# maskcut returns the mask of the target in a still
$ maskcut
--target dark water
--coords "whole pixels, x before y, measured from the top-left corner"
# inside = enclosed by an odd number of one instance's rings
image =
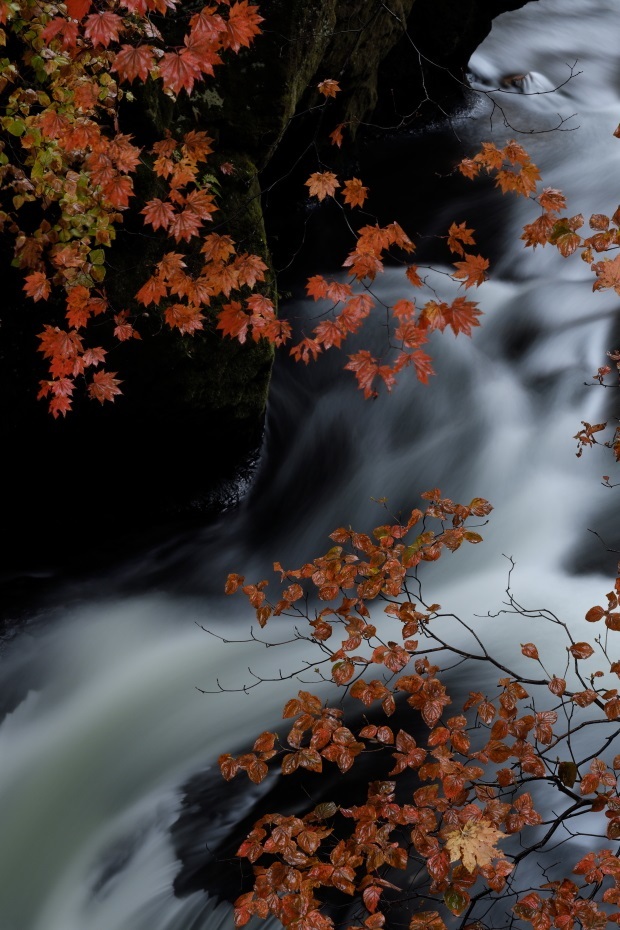
[[[485,495],[495,507],[483,544],[429,567],[425,581],[430,597],[467,618],[499,606],[506,583],[506,553],[516,558],[515,586],[524,602],[547,605],[579,627],[585,610],[607,589],[609,564],[587,527],[611,534],[616,523],[613,493],[599,484],[611,461],[596,452],[577,461],[573,437],[582,419],[595,422],[604,415],[605,392],[583,387],[613,341],[617,297],[592,293],[588,268],[577,260],[566,265],[554,254],[524,252],[519,241],[519,226],[531,217],[526,206],[472,187],[472,192],[438,208],[437,225],[472,214],[483,221],[496,258],[492,280],[476,294],[486,317],[472,340],[440,335],[433,343],[438,375],[427,389],[404,378],[392,396],[366,402],[334,362],[301,369],[282,361],[276,372],[261,467],[243,505],[207,528],[176,535],[107,573],[61,591],[53,608],[42,608],[2,654],[2,693],[11,709],[0,729],[0,927],[4,930],[215,930],[232,925],[230,911],[180,879],[179,849],[203,867],[205,842],[215,847],[249,811],[260,790],[221,792],[214,764],[219,753],[240,747],[273,720],[295,686],[267,684],[251,693],[200,694],[194,689],[238,688],[248,681],[248,665],[258,676],[269,677],[310,657],[295,645],[280,654],[255,644],[230,646],[200,630],[200,623],[225,637],[245,635],[250,618],[242,605],[219,595],[226,572],[236,570],[258,579],[275,558],[291,566],[315,554],[335,525],[366,527],[383,520],[383,512],[371,498],[387,497],[394,512],[416,505],[420,491],[436,485],[455,500]],[[612,137],[618,114],[620,22],[616,1],[541,0],[501,19],[471,63],[475,86],[488,91],[506,74],[525,73],[526,95],[510,91],[481,98],[453,124],[464,151],[491,134],[500,143],[522,130],[547,130],[565,118],[564,132],[543,132],[524,139],[549,186],[561,187],[569,197],[571,213],[614,210],[610,188],[620,163],[620,143]],[[483,635],[500,650],[525,638],[524,629],[487,621]],[[383,275],[378,289],[385,299],[402,295],[403,276],[393,268]],[[539,93],[564,82],[574,61],[583,73],[552,93]],[[300,301],[288,309],[296,317],[315,313],[316,307]],[[381,327],[367,338],[381,345]]]

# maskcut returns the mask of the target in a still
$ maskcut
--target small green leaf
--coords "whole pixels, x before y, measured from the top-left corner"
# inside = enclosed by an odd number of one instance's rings
[[[18,119],[8,120],[5,124],[6,130],[12,135],[18,137],[24,134],[26,130],[26,126],[22,119]]]
[[[89,259],[92,264],[97,265],[103,265],[105,261],[105,251],[102,249],[97,249],[89,252]]]
[[[464,911],[469,901],[469,897],[458,891],[451,886],[446,891],[444,894],[444,902],[447,908],[454,914],[458,916]]]

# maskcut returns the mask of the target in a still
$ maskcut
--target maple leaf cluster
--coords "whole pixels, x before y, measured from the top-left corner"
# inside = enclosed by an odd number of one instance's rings
[[[358,230],[355,248],[342,264],[350,273],[350,281],[329,280],[319,274],[309,277],[306,287],[307,294],[315,300],[329,301],[333,307],[330,318],[322,320],[314,329],[290,350],[294,358],[308,363],[330,348],[340,348],[349,335],[358,332],[363,322],[379,302],[372,290],[372,283],[385,267],[385,257],[390,250],[407,254],[416,250],[413,242],[397,222],[383,226],[366,224]],[[374,384],[379,377],[390,391],[395,384],[398,373],[408,366],[413,367],[419,381],[425,385],[434,373],[431,357],[421,348],[434,330],[442,332],[449,327],[455,335],[472,335],[472,328],[477,327],[481,313],[476,302],[459,295],[449,303],[432,298],[417,305],[413,294],[397,301],[389,308],[393,325],[390,338],[398,349],[389,362],[383,362],[364,349],[349,356],[344,368],[354,373],[359,387],[367,398],[378,396]],[[447,238],[450,251],[464,258],[454,262],[453,281],[466,287],[479,286],[485,280],[488,260],[465,251],[464,245],[475,245],[473,230],[462,224],[452,223]],[[308,182],[311,192],[321,199],[328,194],[332,196],[339,184],[332,172],[324,172],[319,183],[313,174]],[[406,285],[418,290],[425,286],[418,265],[408,263],[405,268]],[[350,182],[345,182],[345,202],[354,205],[348,195]],[[364,289],[355,291],[356,284]],[[332,177],[325,181],[326,174]]]
[[[586,235],[579,233],[586,223],[583,214],[561,215],[567,205],[566,197],[558,188],[545,187],[539,194],[537,189],[540,173],[524,148],[513,140],[501,149],[491,143],[484,143],[480,152],[459,162],[458,169],[465,177],[472,179],[485,172],[495,177],[496,184],[504,193],[509,192],[532,199],[541,209],[540,215],[530,223],[525,224],[521,238],[528,248],[554,246],[563,258],[568,258],[580,251],[580,258],[589,265],[595,279],[592,286],[593,291],[613,290],[620,295],[620,256],[597,259],[599,255],[617,251],[620,246],[620,206],[608,214],[592,213],[588,222],[590,233]],[[582,427],[574,437],[577,441],[577,457],[581,456],[584,449],[600,444],[595,434],[607,429],[608,423],[592,424],[582,421]],[[613,369],[608,365],[601,365],[593,377],[599,385],[620,387],[620,352],[613,350],[606,353],[615,363],[615,382],[605,381]],[[620,427],[603,444],[612,451],[616,462],[620,461]],[[615,138],[620,138],[620,126],[614,132]]]
[[[114,241],[117,227],[135,195],[133,176],[146,157],[129,134],[119,131],[119,102],[131,98],[126,85],[149,79],[159,82],[166,95],[188,94],[223,62],[223,55],[249,46],[260,31],[258,7],[247,0],[222,0],[188,16],[188,30],[180,47],[169,48],[153,17],[178,12],[178,0],[104,0],[96,5],[90,0],[69,0],[63,5],[2,2],[0,12],[0,40],[23,52],[0,62],[0,85],[9,91],[0,123],[4,136],[0,143],[0,178],[4,195],[0,205],[0,228],[14,237],[14,262],[24,273],[24,293],[35,302],[56,301],[63,292],[66,307],[64,329],[57,317],[40,332],[40,350],[49,363],[49,378],[41,382],[40,397],[48,398],[52,415],[65,415],[70,408],[77,378],[86,378],[87,395],[99,401],[113,400],[120,392],[120,380],[103,369],[90,373],[105,360],[106,350],[90,343],[91,320],[100,316],[109,320],[112,337],[119,342],[141,337],[135,328],[136,308],[112,307],[105,290],[106,250]],[[167,199],[152,198],[142,210],[146,223],[179,244],[201,235],[216,208],[211,188],[198,180],[197,165],[212,152],[206,132],[190,130],[179,144],[167,137],[154,145],[153,171],[170,186]],[[166,296],[173,300],[162,313],[166,322],[187,334],[201,328],[201,309],[218,290],[217,285],[183,273],[182,258],[175,263],[168,253],[140,295],[156,305]],[[221,292],[259,280],[265,268],[256,256],[239,255],[236,267],[223,269]],[[39,203],[42,219],[33,232],[30,215],[22,222],[23,207]]]
[[[620,661],[613,658],[611,642],[598,636],[594,645],[574,640],[570,627],[553,614],[523,609],[507,588],[509,613],[559,626],[567,638],[564,660],[556,643],[543,649],[531,642],[520,644],[521,663],[495,659],[472,627],[458,619],[474,645],[451,644],[440,605],[423,601],[418,574],[421,566],[482,538],[470,522],[484,520],[493,508],[483,497],[458,505],[435,489],[423,495],[427,506],[364,534],[342,526],[330,535],[334,545],[325,554],[293,570],[274,564],[284,588],[272,602],[268,597],[268,583],[249,584],[238,574],[229,575],[225,592],[246,595],[262,629],[271,618],[293,617],[298,636],[319,649],[316,671],[347,695],[347,703],[326,702],[304,689],[284,705],[283,718],[293,722],[285,735],[263,731],[249,753],[219,757],[221,772],[228,781],[243,772],[258,785],[278,761],[283,776],[302,769],[320,779],[331,764],[344,774],[369,754],[387,761],[383,775],[378,761],[363,796],[353,796],[343,805],[328,800],[299,815],[273,813],[260,817],[236,853],[253,865],[253,886],[235,901],[235,925],[272,915],[285,927],[330,930],[336,925],[331,904],[334,892],[354,904],[359,925],[373,930],[386,925],[391,901],[406,893],[411,906],[410,930],[446,930],[451,915],[465,915],[475,927],[476,913],[487,914],[496,899],[536,930],[554,927],[601,929],[608,921],[620,923],[620,909],[609,914],[609,905],[620,905],[620,867],[608,841],[620,839],[620,754],[611,758],[607,750],[618,734]],[[520,861],[579,832],[573,818],[600,814],[599,848],[573,863],[573,877],[547,882],[524,892],[516,882]],[[494,692],[471,691],[458,708],[436,656],[448,667],[469,661],[502,670]],[[604,607],[595,605],[586,612],[587,623],[602,623],[610,635],[620,630],[620,573]],[[353,699],[365,707],[364,723],[348,723],[345,711]],[[601,730],[598,751],[581,734],[594,724]],[[376,616],[379,606],[394,628],[390,639]],[[554,793],[553,800],[534,799],[531,784]],[[408,711],[395,728],[390,721],[404,701]],[[597,671],[591,673],[584,664],[595,657]],[[591,889],[605,885],[597,902]],[[299,631],[302,619],[308,623],[308,634]]]
[[[168,47],[156,19],[180,10],[177,0],[108,0],[96,5],[88,0],[70,0],[64,7],[3,4],[1,20],[18,43],[27,26],[29,39],[21,59],[0,62],[0,77],[11,90],[0,126],[19,154],[10,158],[7,142],[0,141],[0,176],[5,194],[0,213],[0,225],[15,237],[15,263],[24,272],[24,293],[35,302],[65,302],[64,325],[55,313],[39,335],[41,353],[49,363],[49,376],[41,381],[40,398],[47,398],[54,417],[69,412],[78,378],[85,380],[88,395],[101,401],[117,397],[121,380],[102,368],[108,349],[92,342],[91,334],[109,320],[108,334],[118,343],[142,338],[137,324],[141,314],[160,314],[165,324],[189,336],[208,325],[239,342],[264,339],[279,347],[292,339],[291,325],[280,319],[265,285],[267,267],[260,257],[240,251],[225,231],[207,232],[217,208],[217,192],[203,166],[212,152],[212,140],[204,130],[191,130],[178,139],[168,132],[146,152],[136,146],[130,134],[119,131],[119,102],[131,99],[130,84],[155,80],[167,95],[190,94],[223,63],[225,54],[249,47],[259,33],[262,20],[257,6],[245,0],[225,0],[189,14],[182,46]],[[288,351],[303,363],[343,344],[377,305],[371,287],[389,252],[407,255],[415,246],[397,222],[383,226],[366,224],[357,231],[355,247],[342,263],[350,278],[344,285],[316,275],[308,280],[308,295],[332,302],[332,312]],[[477,304],[460,295],[450,302],[429,299],[418,307],[409,295],[394,305],[386,359],[378,359],[365,349],[348,356],[345,368],[353,373],[365,397],[375,397],[377,379],[391,390],[400,371],[410,366],[423,384],[433,373],[431,357],[422,349],[433,329],[470,335],[480,316]],[[135,295],[135,306],[113,306],[105,289],[106,252],[135,196],[134,176],[139,166],[152,168],[160,188],[139,210],[147,227],[176,247],[165,252]],[[455,257],[452,281],[467,288],[482,284],[489,262],[468,250],[475,244],[472,229],[453,223],[446,239]],[[306,182],[310,196],[321,202],[340,193],[344,207],[364,210],[369,190],[357,176],[341,181],[333,171],[315,171]],[[20,221],[23,206],[39,203],[44,216],[35,232]],[[341,90],[339,82],[328,76],[316,86],[327,106]],[[422,288],[424,283],[417,265],[406,265],[407,287]],[[200,266],[193,260],[198,243],[205,261]],[[332,141],[341,144],[343,123],[332,134]]]

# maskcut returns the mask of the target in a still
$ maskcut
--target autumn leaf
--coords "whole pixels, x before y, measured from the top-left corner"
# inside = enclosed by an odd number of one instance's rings
[[[345,367],[346,370],[350,370],[354,372],[360,388],[364,391],[364,395],[367,399],[376,395],[372,388],[372,384],[376,376],[378,366],[376,361],[367,350],[363,350],[350,357]]]
[[[333,79],[325,79],[318,84],[317,87],[318,91],[326,97],[335,97],[337,93],[341,90],[339,83]]]
[[[47,300],[51,291],[51,283],[43,272],[35,272],[26,276],[23,288],[28,297],[32,299],[36,302],[40,300]]]
[[[473,236],[474,230],[466,227],[465,221],[459,224],[452,223],[448,232],[448,245],[452,252],[465,256],[464,244],[476,244]]]
[[[569,650],[574,657],[578,659],[582,659],[589,658],[594,652],[594,650],[590,644],[586,642],[579,642],[572,645]]]
[[[163,297],[167,296],[168,289],[163,279],[159,276],[152,276],[140,289],[136,294],[136,299],[146,307],[151,303],[158,305]]]
[[[118,40],[120,31],[124,28],[122,18],[116,14],[108,11],[97,13],[86,17],[84,31],[85,35],[95,46],[100,45],[107,47],[110,43]]]
[[[82,20],[83,18],[90,9],[92,5],[91,0],[65,0],[68,14],[71,17],[78,20]]]
[[[199,60],[192,51],[184,48],[179,51],[166,52],[159,62],[159,69],[165,88],[170,90],[177,96],[183,88],[190,94],[196,80],[201,79],[202,73]]]
[[[137,78],[143,81],[147,79],[156,62],[153,46],[147,44],[135,46],[124,44],[116,55],[111,66],[112,70],[117,71],[121,80],[132,82]]]
[[[609,288],[613,288],[616,292],[620,294],[620,256],[611,260],[607,260],[593,264],[592,269],[596,275],[596,279],[593,285],[593,290],[600,290]]]
[[[50,20],[41,33],[42,38],[49,44],[53,39],[60,39],[61,47],[65,50],[70,50],[76,47],[79,34],[79,27],[77,23],[62,16],[58,16]]]
[[[545,187],[537,199],[542,208],[547,211],[560,211],[566,208],[566,199],[560,190],[552,188]]]
[[[103,194],[110,203],[118,209],[122,210],[127,208],[129,204],[129,198],[133,196],[133,183],[131,179],[125,175],[116,174],[111,180],[102,185]]]
[[[524,656],[537,660],[539,659],[539,655],[537,647],[532,643],[527,643],[525,644],[521,644],[521,651]]]
[[[466,288],[474,286],[480,286],[486,279],[486,272],[489,266],[489,261],[478,255],[468,255],[464,260],[454,263],[455,270],[454,277],[458,279],[462,279]]]
[[[368,193],[368,188],[362,185],[361,179],[354,178],[344,182],[343,189],[343,198],[348,205],[353,207],[358,206],[362,207]]]
[[[119,386],[122,382],[115,378],[116,372],[107,372],[102,370],[94,374],[91,382],[88,387],[89,396],[93,399],[97,400],[102,404],[107,401],[114,401],[115,396],[122,394]]]
[[[149,224],[156,230],[160,228],[167,230],[175,214],[173,204],[169,201],[163,201],[158,198],[154,198],[146,203],[145,207],[140,211],[145,217],[145,222]]]
[[[242,46],[249,47],[254,37],[260,33],[259,23],[263,21],[263,17],[258,14],[258,6],[251,4],[246,0],[242,0],[231,5],[227,22],[224,44],[237,53]]]
[[[447,323],[449,324],[455,335],[463,334],[471,338],[472,332],[472,328],[480,325],[478,318],[481,314],[477,303],[473,301],[469,301],[464,297],[457,297],[447,309],[445,315]]]
[[[184,135],[184,140],[182,146],[182,152],[184,157],[195,163],[207,160],[207,155],[214,153],[211,144],[214,140],[204,131],[191,130]]]
[[[409,930],[446,930],[446,925],[437,911],[418,911],[413,916],[409,924]]]
[[[174,329],[178,329],[181,333],[190,334],[203,329],[203,316],[198,307],[190,305],[176,303],[167,307],[164,312],[164,318],[168,326]]]
[[[348,124],[344,123],[339,123],[335,128],[329,135],[331,142],[338,147],[342,147],[343,137],[343,129]]]
[[[450,855],[450,862],[461,860],[464,866],[468,871],[473,872],[476,868],[490,864],[494,858],[501,856],[501,851],[497,849],[496,845],[505,835],[493,825],[489,820],[481,819],[467,821],[461,828],[456,828],[446,832],[446,846]]]
[[[463,158],[457,167],[461,174],[470,179],[477,177],[481,169],[481,165],[473,159],[467,158]]]
[[[249,315],[238,301],[233,301],[225,305],[218,315],[218,319],[217,328],[221,330],[223,335],[235,338],[242,344],[246,341],[250,319]]]
[[[583,217],[579,216],[568,219],[561,219],[556,222],[549,237],[549,242],[556,246],[561,255],[566,258],[573,254],[581,244],[581,237],[574,231],[581,226],[583,222]]]
[[[341,186],[333,172],[328,171],[324,172],[314,172],[305,183],[309,190],[311,196],[315,196],[321,201],[327,196],[333,196],[337,188]]]

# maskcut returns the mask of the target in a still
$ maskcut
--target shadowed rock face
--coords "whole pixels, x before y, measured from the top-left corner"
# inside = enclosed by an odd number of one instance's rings
[[[8,270],[3,282],[5,305],[16,310],[4,314],[0,367],[0,409],[6,450],[5,523],[11,538],[10,549],[30,552],[38,537],[45,558],[80,549],[84,531],[91,541],[96,526],[104,539],[114,536],[119,519],[145,524],[218,508],[212,489],[248,462],[260,446],[273,354],[269,345],[222,340],[211,327],[189,339],[163,328],[159,319],[149,318],[142,341],[110,350],[107,367],[122,378],[124,395],[105,407],[84,400],[65,421],[52,421],[36,396],[39,379],[45,375],[35,348],[43,322],[51,322],[49,306],[22,304],[21,278]],[[285,238],[301,220],[300,211],[277,216],[280,200],[265,215],[261,191],[287,174],[314,138],[321,145],[338,122],[347,123],[347,141],[341,152],[329,145],[329,159],[348,165],[355,156],[348,142],[371,132],[376,125],[398,128],[432,119],[438,105],[449,109],[467,93],[463,77],[468,58],[490,29],[493,15],[524,5],[521,0],[262,0],[263,34],[188,99],[182,93],[176,103],[150,87],[135,91],[139,98],[123,116],[137,143],[147,150],[164,129],[207,128],[216,139],[215,172],[219,161],[233,161],[237,173],[221,177],[220,219],[243,250],[260,254],[271,268],[270,250],[273,227]],[[143,227],[136,208],[128,213],[108,263],[107,289],[116,306],[129,307],[149,265],[168,247],[164,238],[136,235]],[[326,77],[339,79],[342,90],[325,115],[315,85]],[[136,203],[154,195],[152,176],[138,176]],[[275,274],[271,271],[267,289],[277,298]],[[0,258],[6,271],[12,257],[5,251]],[[303,180],[293,196],[303,200]],[[57,322],[62,324],[63,308],[57,307]]]

